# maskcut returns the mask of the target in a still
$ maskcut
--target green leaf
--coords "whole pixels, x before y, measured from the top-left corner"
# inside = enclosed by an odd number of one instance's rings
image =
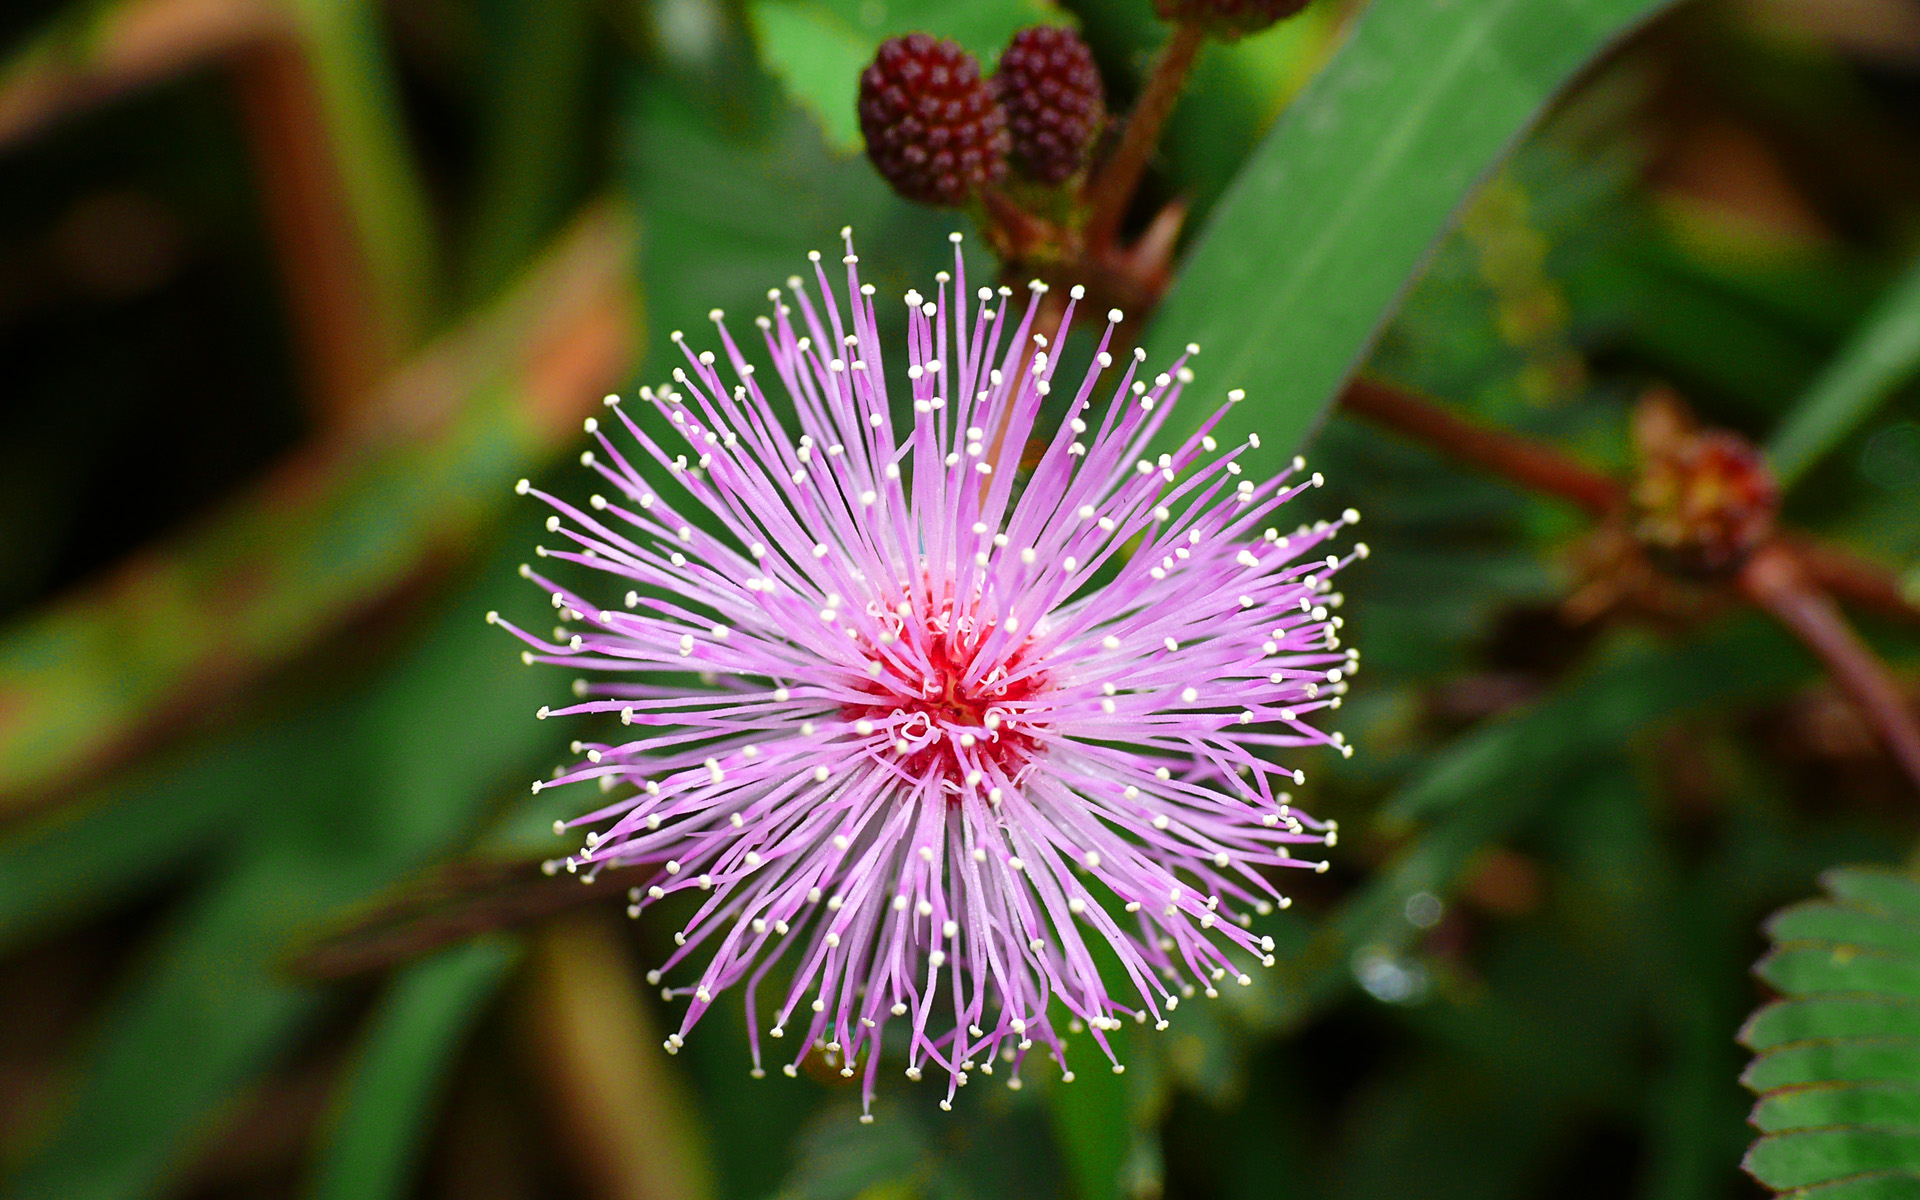
[[[1824,872],[1820,882],[1834,896],[1857,905],[1920,922],[1920,886],[1906,875],[1884,867],[1841,867]]]
[[[1920,884],[1884,868],[1838,868],[1821,876],[1832,899],[1803,902],[1776,913],[1766,924],[1777,945],[1754,970],[1785,997],[1756,1012],[1741,1033],[1742,1042],[1759,1050],[1740,1081],[1761,1096],[1749,1120],[1764,1133],[1747,1154],[1743,1167],[1764,1185],[1799,1196],[1886,1197],[1908,1195],[1920,1182],[1920,998],[1920,962],[1910,918],[1920,910]]]
[[[65,808],[0,842],[0,949],[10,949],[46,931],[100,912],[165,878],[220,839],[249,801],[250,787],[264,777],[261,761],[284,761],[276,730],[237,748],[219,747],[143,773],[141,778]]]
[[[1769,447],[1769,461],[1783,486],[1791,486],[1822,456],[1855,430],[1894,389],[1920,371],[1920,259],[1915,260],[1875,305],[1862,324],[1810,386],[1775,435]]]
[[[1896,1038],[1830,1039],[1785,1045],[1762,1053],[1741,1076],[1743,1084],[1756,1091],[1834,1081],[1894,1081],[1920,1076],[1920,1042]]]
[[[1663,7],[1663,0],[1574,0],[1548,5],[1522,0],[1437,5],[1423,0],[1376,0],[1364,13],[1346,45],[1282,117],[1219,205],[1153,325],[1149,363],[1167,363],[1191,340],[1205,351],[1195,365],[1208,398],[1243,387],[1251,399],[1225,418],[1223,441],[1258,431],[1266,441],[1250,465],[1273,470],[1301,444],[1353,370],[1463,199],[1577,69],[1629,28]],[[1208,413],[1202,403],[1167,438],[1177,441]]]
[[[376,1013],[349,1081],[339,1119],[321,1155],[312,1195],[318,1200],[375,1200],[406,1195],[431,1108],[460,1042],[518,959],[518,945],[505,940],[482,940],[458,946],[408,968],[391,984]]]
[[[1920,959],[1826,943],[1795,943],[1780,947],[1762,959],[1755,969],[1761,978],[1790,995],[1833,992],[1890,995],[1912,1000],[1920,998]]]
[[[505,544],[474,587],[454,592],[444,614],[371,691],[356,701],[295,719],[264,739],[273,749],[230,777],[248,802],[226,865],[204,886],[102,1015],[100,1036],[71,1067],[80,1083],[71,1103],[4,1193],[8,1197],[60,1196],[65,1200],[127,1200],[152,1194],[204,1139],[241,1091],[282,1060],[323,1009],[321,996],[284,978],[279,959],[296,935],[461,840],[484,807],[508,785],[522,786],[554,731],[532,718],[533,709],[565,688],[565,681],[521,667],[513,645],[476,615],[491,609],[538,611],[538,594],[511,570],[520,549],[535,539],[535,513],[509,527]],[[236,739],[239,754],[260,733],[249,730]]]
[[[1795,1191],[1796,1200],[1920,1200],[1920,1173],[1909,1172],[1863,1176]]]
[[[1762,1099],[1753,1112],[1751,1122],[1763,1131],[1848,1124],[1887,1125],[1920,1125],[1920,1084],[1909,1082],[1883,1082],[1861,1085],[1826,1084],[1774,1092]]]
[[[1828,996],[1771,1002],[1751,1017],[1739,1036],[1740,1043],[1758,1052],[1787,1043],[1818,1038],[1902,1036],[1920,1040],[1920,1004],[1888,997]]]
[[[436,277],[438,248],[427,190],[408,142],[397,74],[387,47],[378,7],[367,0],[294,0],[288,6],[318,94],[321,131],[338,173],[359,245],[372,271],[386,331],[396,349],[408,348],[425,329],[439,281]]]
[[[283,888],[323,884],[325,880],[263,860],[215,882],[153,951],[157,962],[111,1004],[102,1019],[102,1035],[81,1063],[78,1092],[53,1140],[9,1180],[5,1195],[18,1200],[56,1196],[66,1200],[128,1200],[157,1193],[160,1182],[207,1133],[211,1118],[281,1057],[287,1046],[322,1011],[319,995],[285,986],[261,968],[277,947],[279,897]],[[322,797],[301,794],[301,802],[318,803]]]
[[[878,44],[827,5],[806,0],[757,0],[747,11],[766,66],[780,78],[793,98],[818,122],[829,144],[837,151],[853,154],[861,149],[862,139],[856,109],[859,74],[872,59]]]
[[[1777,1189],[1799,1188],[1867,1173],[1897,1170],[1920,1171],[1920,1128],[1879,1129],[1867,1127],[1807,1128],[1764,1137],[1752,1147],[1742,1166],[1763,1183]]]
[[[1048,1109],[1078,1200],[1119,1200],[1123,1175],[1134,1146],[1135,1123],[1129,1085],[1125,1076],[1116,1075],[1093,1054],[1072,1083],[1062,1083],[1048,1089]]]
[[[1785,686],[1805,673],[1804,659],[1790,651],[1777,633],[1756,623],[1736,626],[1715,636],[1680,647],[1649,644],[1630,645],[1580,679],[1532,707],[1486,724],[1455,741],[1385,807],[1386,818],[1397,823],[1425,817],[1496,788],[1538,783],[1551,774],[1562,774],[1599,755],[1613,752],[1627,739],[1656,721],[1670,719],[1691,710],[1757,697]]]
[[[1808,901],[1782,910],[1769,919],[1764,929],[1775,942],[1822,941],[1868,947],[1899,953],[1920,954],[1920,924],[1825,901]]]

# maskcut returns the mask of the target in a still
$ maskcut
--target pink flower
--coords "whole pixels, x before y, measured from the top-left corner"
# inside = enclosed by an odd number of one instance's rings
[[[1192,373],[1140,377],[1142,352],[1117,365],[1108,351],[1120,314],[1110,313],[1094,366],[1069,397],[1056,395],[1052,348],[998,291],[968,292],[959,253],[930,298],[908,292],[910,421],[895,427],[872,300],[848,240],[845,310],[815,256],[818,300],[794,277],[758,323],[778,386],[760,375],[714,312],[721,352],[686,350],[672,385],[639,394],[670,421],[681,443],[663,447],[613,398],[585,461],[608,485],[584,511],[542,492],[565,548],[539,550],[625,592],[614,609],[532,571],[567,623],[551,642],[514,628],[538,660],[592,675],[556,715],[618,713],[626,740],[574,744],[583,759],[543,787],[595,781],[614,798],[570,824],[589,832],[569,871],[638,863],[657,867],[629,911],[685,889],[701,902],[661,972],[690,1003],[670,1052],[723,989],[744,981],[755,1075],[762,1073],[757,987],[778,962],[790,977],[766,1031],[796,1064],[821,1047],[872,1093],[888,1026],[911,1079],[936,1066],[952,1090],[1007,1056],[1012,1085],[1035,1044],[1066,1066],[1062,1034],[1084,1027],[1111,1062],[1109,1035],[1128,1016],[1162,1025],[1181,999],[1272,960],[1272,941],[1247,931],[1252,915],[1285,904],[1267,869],[1326,865],[1295,850],[1334,844],[1334,830],[1291,807],[1285,787],[1301,776],[1268,760],[1268,749],[1345,742],[1308,724],[1315,710],[1338,706],[1358,654],[1339,647],[1330,539],[1354,514],[1284,533],[1267,525],[1281,504],[1320,479],[1253,481],[1209,433],[1219,413],[1172,454],[1143,457]],[[1018,469],[1045,406],[1061,415],[1029,475]]]

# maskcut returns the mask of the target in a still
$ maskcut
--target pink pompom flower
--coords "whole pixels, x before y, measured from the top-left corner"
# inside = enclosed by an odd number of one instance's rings
[[[534,789],[594,781],[613,798],[567,824],[585,835],[567,870],[644,865],[652,877],[631,892],[633,914],[674,892],[695,892],[698,907],[654,981],[690,1000],[670,1052],[724,989],[744,983],[754,1074],[761,1075],[764,1031],[790,1074],[816,1049],[872,1094],[883,1057],[902,1062],[910,1079],[937,1068],[952,1091],[1006,1059],[1012,1086],[1036,1045],[1068,1071],[1063,1036],[1084,1029],[1118,1072],[1109,1036],[1127,1017],[1162,1025],[1181,1000],[1272,960],[1272,940],[1248,931],[1252,916],[1285,905],[1271,869],[1327,865],[1300,853],[1334,844],[1335,831],[1289,804],[1299,773],[1270,761],[1270,751],[1318,744],[1351,749],[1309,720],[1339,703],[1358,653],[1340,648],[1331,576],[1366,547],[1331,555],[1326,544],[1356,514],[1283,532],[1270,524],[1281,505],[1320,478],[1245,479],[1237,458],[1258,440],[1222,448],[1211,435],[1219,411],[1170,454],[1147,451],[1193,375],[1182,360],[1148,377],[1140,353],[1110,354],[1119,312],[1110,313],[1086,378],[1060,386],[1054,345],[1033,332],[1041,284],[1021,312],[1004,289],[969,292],[959,251],[929,297],[909,291],[905,377],[888,380],[871,285],[861,285],[849,236],[844,307],[814,254],[815,294],[796,276],[757,322],[774,380],[757,369],[714,311],[720,352],[690,348],[671,385],[639,392],[679,438],[663,445],[612,396],[584,461],[607,485],[584,510],[540,491],[561,544],[538,552],[583,568],[584,592],[526,568],[562,615],[552,641],[512,626],[534,660],[582,671],[575,704],[539,715],[617,714],[620,738],[574,745],[582,759]],[[763,1031],[756,990],[778,963],[785,984]],[[899,425],[889,397],[903,386],[911,396]]]

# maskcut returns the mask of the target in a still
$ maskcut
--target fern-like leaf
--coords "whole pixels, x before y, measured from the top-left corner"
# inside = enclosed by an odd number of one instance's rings
[[[1920,882],[1885,868],[1843,867],[1821,876],[1827,896],[1791,906],[1771,916],[1765,929],[1775,945],[1756,967],[1756,973],[1782,995],[1750,1017],[1739,1038],[1756,1055],[1741,1079],[1759,1098],[1749,1120],[1761,1133],[1742,1164],[1761,1184],[1799,1200],[1920,1200]]]

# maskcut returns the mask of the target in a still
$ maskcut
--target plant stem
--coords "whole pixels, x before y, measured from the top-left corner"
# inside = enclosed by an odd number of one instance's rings
[[[1119,145],[1091,182],[1087,194],[1090,215],[1085,234],[1086,244],[1096,252],[1112,242],[1131,202],[1135,190],[1164,125],[1184,87],[1205,36],[1196,24],[1177,23],[1171,38],[1160,53],[1124,127]]]
[[[1624,500],[1624,488],[1613,478],[1584,466],[1550,448],[1526,438],[1478,424],[1410,391],[1374,379],[1354,378],[1339,400],[1343,409],[1461,461],[1472,463],[1525,488],[1564,499],[1598,517],[1618,509]]]
[[[1747,562],[1737,581],[1741,593],[1796,635],[1819,658],[1842,691],[1854,701],[1909,779],[1920,789],[1920,726],[1907,700],[1873,650],[1860,639],[1830,596],[1813,582],[1792,552],[1780,544],[1764,547]]]
[[[1887,617],[1911,623],[1920,623],[1920,605],[1908,596],[1892,572],[1841,547],[1800,535],[1782,535],[1807,573],[1818,586],[1842,600]]]

